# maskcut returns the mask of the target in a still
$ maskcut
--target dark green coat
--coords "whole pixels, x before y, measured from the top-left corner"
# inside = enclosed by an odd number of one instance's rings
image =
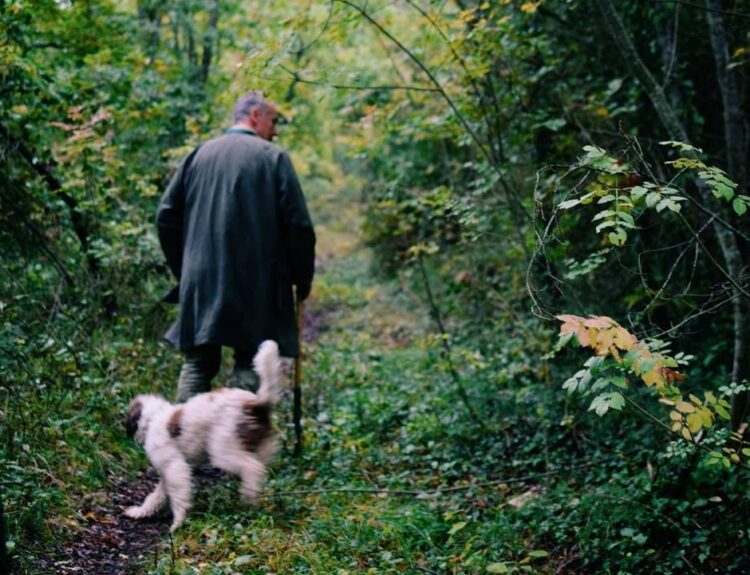
[[[159,239],[170,269],[179,280],[179,318],[166,333],[166,340],[183,350],[207,343],[254,351],[263,340],[272,339],[278,342],[282,356],[297,357],[298,347],[292,284],[308,290],[313,277],[315,236],[304,198],[288,154],[281,148],[264,140],[249,130],[229,130],[226,134],[202,145],[186,158],[172,179],[162,199],[157,216]]]

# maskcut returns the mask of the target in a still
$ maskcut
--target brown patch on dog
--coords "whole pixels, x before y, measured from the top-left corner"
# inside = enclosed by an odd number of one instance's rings
[[[258,404],[249,400],[242,406],[243,416],[237,427],[237,434],[244,448],[250,452],[255,452],[258,448],[271,434],[271,410],[269,405],[265,404]]]
[[[181,426],[182,408],[179,408],[174,411],[169,420],[167,425],[167,429],[170,437],[174,439],[180,436],[181,432]]]
[[[127,436],[131,438],[133,437],[137,431],[140,418],[142,414],[143,406],[141,401],[136,398],[130,404],[128,414],[126,417],[125,425]]]

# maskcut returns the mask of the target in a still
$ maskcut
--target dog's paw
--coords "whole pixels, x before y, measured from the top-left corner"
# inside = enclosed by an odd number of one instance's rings
[[[131,518],[136,519],[140,519],[146,516],[142,507],[138,506],[131,506],[124,511],[124,515]]]
[[[256,506],[258,503],[259,495],[259,491],[256,489],[250,489],[244,488],[246,489],[242,489],[241,494],[242,500],[247,504],[251,506]]]
[[[185,519],[174,519],[174,520],[169,529],[170,533],[172,533],[177,529],[180,527],[184,520]]]

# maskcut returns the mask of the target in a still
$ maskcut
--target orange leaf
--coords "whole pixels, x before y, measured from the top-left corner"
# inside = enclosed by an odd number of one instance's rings
[[[583,324],[587,327],[605,329],[617,324],[611,318],[604,316],[594,316],[584,320]]]
[[[637,338],[620,326],[617,326],[614,330],[613,342],[619,349],[627,351],[634,349],[638,342]]]
[[[565,314],[555,316],[555,318],[563,322],[568,323],[579,323],[583,322],[584,318],[575,315]]]

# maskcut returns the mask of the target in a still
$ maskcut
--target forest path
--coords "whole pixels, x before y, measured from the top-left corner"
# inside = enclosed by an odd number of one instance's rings
[[[41,560],[38,566],[39,573],[53,573],[57,575],[87,574],[106,575],[131,575],[159,569],[159,564],[172,565],[178,552],[168,531],[170,516],[166,509],[152,519],[138,521],[124,516],[123,511],[129,506],[139,504],[153,488],[158,476],[150,465],[137,480],[127,479],[118,475],[111,476],[108,490],[80,496],[81,510],[79,514],[86,522],[79,531],[52,556]],[[318,281],[324,284],[322,290],[326,291],[325,271],[350,257],[361,258],[361,248],[359,240],[359,203],[353,194],[347,194],[344,202],[333,190],[311,198],[311,210],[316,218],[316,228],[318,236],[317,263]],[[313,346],[321,331],[327,330],[328,313],[325,302],[321,307],[314,294],[305,307],[302,334],[305,346]],[[228,478],[219,470],[204,466],[194,476],[195,491],[198,497]],[[291,417],[284,413],[280,418]],[[322,299],[331,299],[329,294]]]

